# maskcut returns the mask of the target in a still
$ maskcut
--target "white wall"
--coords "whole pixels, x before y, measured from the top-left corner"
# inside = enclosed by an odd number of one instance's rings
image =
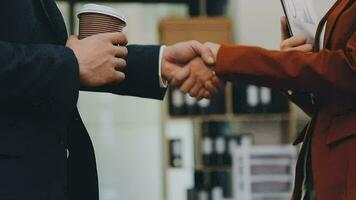
[[[131,97],[117,96],[109,94],[98,94],[81,92],[79,102],[79,109],[94,144],[96,152],[98,166],[100,187],[100,200],[163,200],[163,181],[161,131],[161,115],[162,103],[158,101],[135,98]],[[131,44],[158,44],[158,23],[161,18],[167,16],[185,16],[188,9],[184,6],[161,4],[158,6],[155,4],[110,4],[110,5],[123,11],[128,16],[128,26],[125,31]],[[61,9],[66,18],[68,7],[64,4],[60,4]]]
[[[173,169],[173,168],[168,169],[166,173],[167,187],[167,200],[185,200],[187,195],[187,189],[194,187],[194,139],[194,129],[192,120],[186,119],[181,119],[179,120],[171,120],[166,122],[165,127],[165,131],[167,140],[174,139],[181,139],[182,143],[182,168]]]
[[[229,14],[234,21],[235,40],[238,44],[249,45],[256,45],[261,46],[267,48],[273,48],[275,49],[279,47],[280,37],[280,18],[282,15],[282,9],[279,0],[230,0],[228,8],[229,8]]]
[[[229,7],[228,5],[229,14],[234,21],[235,33],[235,39],[237,43],[245,45],[256,45],[261,46],[266,48],[277,49],[279,48],[280,38],[280,19],[284,14],[281,5],[280,0],[229,0]],[[316,13],[319,18],[322,18],[324,15],[334,3],[337,0],[311,0],[313,2]]]

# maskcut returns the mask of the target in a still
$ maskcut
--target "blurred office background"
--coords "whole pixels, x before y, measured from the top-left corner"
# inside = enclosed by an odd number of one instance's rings
[[[302,112],[275,91],[250,85],[229,84],[211,101],[196,102],[174,90],[168,91],[164,102],[123,96],[81,92],[79,103],[80,111],[95,146],[99,175],[101,200],[164,200],[273,199],[286,199],[290,191],[297,148],[287,147],[308,119]],[[210,39],[214,41],[250,45],[257,45],[272,49],[278,49],[280,41],[280,18],[283,14],[279,0],[156,0],[66,1],[57,1],[70,32],[77,33],[78,22],[75,14],[85,3],[98,3],[119,9],[127,15],[128,25],[125,29],[130,44],[151,44],[170,43],[180,40],[188,35],[189,39]],[[191,27],[182,38],[177,29],[171,27]],[[253,161],[252,148],[257,156],[267,157]],[[252,173],[269,175],[254,177]],[[191,19],[200,15],[205,18]],[[277,157],[279,162],[269,160]],[[238,151],[251,153],[242,155]],[[258,155],[262,150],[265,154]],[[258,163],[254,167],[251,163]]]

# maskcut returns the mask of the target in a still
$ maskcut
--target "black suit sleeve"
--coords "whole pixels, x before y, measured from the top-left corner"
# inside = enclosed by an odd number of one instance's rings
[[[162,100],[164,97],[166,89],[160,88],[158,73],[159,58],[160,46],[140,45],[129,45],[128,47],[127,66],[124,71],[126,78],[123,82],[116,85],[108,85],[103,87],[91,88],[82,88],[83,90],[90,91],[108,92],[121,95],[125,95],[132,96],[155,99]]]
[[[0,102],[7,104],[15,102],[28,103],[34,103],[38,104],[42,101],[51,100],[56,101],[64,106],[72,106],[76,104],[79,90],[79,67],[74,53],[69,49],[63,46],[40,44],[42,45],[26,45],[3,42],[0,41],[0,89],[1,93],[0,98]]]

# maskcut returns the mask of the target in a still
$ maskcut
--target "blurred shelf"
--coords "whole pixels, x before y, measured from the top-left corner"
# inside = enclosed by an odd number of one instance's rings
[[[271,122],[278,121],[289,121],[290,119],[289,113],[270,114],[266,113],[261,113],[263,114],[232,114],[212,115],[197,115],[177,116],[169,116],[169,120],[189,120],[210,121],[231,121],[250,122],[258,122],[273,121]]]
[[[272,199],[290,199],[290,194],[291,196],[290,192],[266,192],[262,193],[253,194],[253,198],[257,200]]]
[[[213,166],[211,167],[203,166],[199,165],[201,166],[197,166],[196,165],[195,170],[208,172],[215,171],[226,171],[230,172],[232,169],[232,167],[230,166],[219,166],[213,167]]]
[[[288,175],[278,175],[272,174],[274,175],[255,175],[251,177],[251,182],[255,183],[268,182],[288,182],[293,178]]]
[[[101,1],[95,0],[58,0],[56,1],[61,1],[74,3],[81,2],[89,3],[90,2],[94,2],[99,3],[97,2],[104,3],[102,2],[117,3],[188,3],[188,0],[99,0]]]
[[[232,168],[231,166],[221,166],[213,167],[199,166],[195,166],[197,167],[192,168],[194,167],[189,168],[185,167],[178,168],[172,167],[167,167],[167,170],[170,171],[193,170],[206,172],[217,171],[224,171],[229,172],[233,169]]]

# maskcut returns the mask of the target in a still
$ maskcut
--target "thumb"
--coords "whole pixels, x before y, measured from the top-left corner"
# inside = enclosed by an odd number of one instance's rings
[[[197,54],[202,58],[205,63],[205,64],[210,65],[215,65],[216,59],[215,61],[214,55],[211,49],[204,45],[199,42],[193,42],[191,46],[192,48],[195,52]]]

